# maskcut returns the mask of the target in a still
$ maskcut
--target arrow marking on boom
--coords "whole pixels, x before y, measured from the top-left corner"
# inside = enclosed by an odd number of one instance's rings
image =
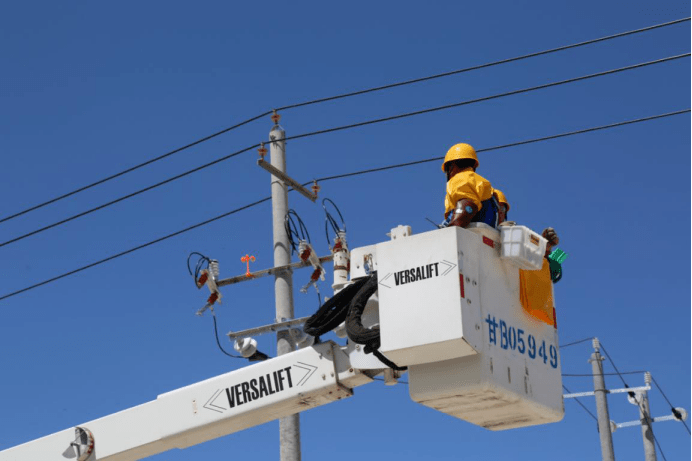
[[[223,389],[218,389],[212,396],[204,405],[203,408],[205,408],[216,412],[221,413],[226,410],[226,408],[215,405],[214,402],[223,391]]]
[[[447,270],[441,274],[444,276],[448,274],[455,266],[456,268],[456,264],[449,262],[445,260],[443,260],[439,263],[448,266]]]
[[[318,368],[318,367],[301,362],[297,362],[297,364],[294,364],[294,367],[299,368],[306,370],[306,373],[301,379],[298,383],[299,386],[303,386],[315,372]]]
[[[390,277],[392,276],[392,273],[388,273],[379,283],[379,284],[387,288],[391,288],[390,286],[383,283],[385,281]]]

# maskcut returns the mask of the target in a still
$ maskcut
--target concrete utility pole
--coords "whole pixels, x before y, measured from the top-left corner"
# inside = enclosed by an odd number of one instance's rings
[[[592,370],[594,385],[594,394],[596,402],[598,419],[598,425],[601,447],[603,461],[615,461],[607,398],[608,392],[606,388],[603,373],[602,361],[604,360],[600,354],[600,343],[597,338],[593,338],[593,345],[594,351],[589,360],[592,365]]]
[[[284,224],[286,214],[288,210],[288,202],[287,187],[283,180],[273,175],[271,179],[272,213],[273,219],[274,266],[283,266],[291,263],[291,250],[289,240]],[[301,457],[300,436],[300,422],[298,413],[280,419],[280,461],[300,461]],[[275,274],[275,291],[276,321],[280,322],[294,318],[292,269]],[[281,172],[286,173],[285,142],[285,131],[278,125],[279,117],[276,113],[271,117],[275,124],[270,132],[270,164]],[[292,352],[294,348],[287,331],[277,332],[277,356]]]
[[[645,461],[657,461],[656,451],[655,449],[653,431],[647,391],[643,391],[636,394],[639,409],[643,441],[645,457]],[[647,371],[645,374],[645,385],[650,387],[651,381],[651,374]]]

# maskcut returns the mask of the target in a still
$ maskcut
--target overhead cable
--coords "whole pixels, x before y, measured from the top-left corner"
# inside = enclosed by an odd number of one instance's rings
[[[2,247],[15,242],[50,229],[87,215],[110,206],[154,189],[166,184],[224,161],[251,150],[260,146],[260,143],[240,150],[195,168],[182,173],[159,182],[111,201],[46,226],[7,241],[0,243],[0,247]]]
[[[659,385],[653,375],[651,377],[654,383],[663,397],[671,408],[671,410],[676,417],[679,417],[678,411],[673,405],[665,394],[662,389]],[[684,426],[688,433],[689,435],[690,433],[690,428],[689,428],[684,420],[680,418],[679,421],[683,423]]]
[[[342,126],[325,129],[297,135],[275,140],[276,141],[284,141],[293,140],[355,128],[385,122],[416,116],[482,102],[525,93],[577,82],[649,66],[663,63],[687,57],[690,57],[690,53],[686,53],[660,59],[591,74],[564,80],[493,95],[430,108],[356,123]]]
[[[243,210],[248,209],[271,199],[270,196],[202,222],[136,247],[74,270],[0,297],[0,301],[82,271],[139,250],[210,223]],[[663,118],[691,112],[687,109],[660,115],[648,117],[596,127],[576,131],[508,144],[478,150],[477,152],[484,152],[521,145],[585,133]],[[316,180],[320,182],[343,178],[419,164],[441,159],[441,157],[393,165],[339,175],[326,177]],[[305,184],[313,183],[311,181]]]
[[[674,116],[691,112],[690,108],[663,114],[626,121],[564,133],[501,145],[476,150],[477,153],[486,152],[513,147],[529,144],[581,134],[603,130],[648,121]],[[417,165],[430,162],[442,160],[443,156],[379,167],[342,174],[324,177],[316,179],[317,182],[321,182],[366,174],[404,167]],[[311,181],[302,185],[312,184]],[[568,344],[560,347],[566,347],[572,344]],[[592,339],[588,338],[580,342]]]
[[[595,421],[598,421],[597,417],[577,398],[572,399],[581,406]],[[563,388],[567,393],[571,393],[571,392],[563,383]]]
[[[95,262],[71,271],[14,292],[0,297],[0,301],[58,280],[67,277],[126,255],[187,232],[218,220],[236,213],[253,207],[267,201],[271,200],[271,197],[264,198],[210,219],[183,229],[122,252],[113,255]]]
[[[590,338],[585,338],[577,341],[571,342],[567,344],[561,345],[559,346],[561,349],[564,348],[579,344],[589,341],[593,340],[593,337],[588,337]]]
[[[635,398],[634,401],[638,407],[641,415],[643,415],[649,428],[648,432],[652,437],[659,452],[663,458],[664,461],[668,461],[657,438],[653,430],[653,420],[645,409],[641,401]]]
[[[266,116],[272,113],[272,111],[268,111],[258,115],[237,124],[202,138],[183,146],[139,164],[86,185],[64,194],[1,219],[0,224],[25,214],[74,195],[129,173],[183,151],[207,141]]]
[[[619,371],[617,367],[612,359],[608,353],[602,342],[600,342],[600,347],[603,351],[607,357],[614,369],[615,369],[616,373],[619,377],[627,389],[629,386],[626,382],[623,376]]]
[[[585,41],[496,61],[423,77],[338,95],[306,101],[277,108],[276,110],[287,110],[375,92],[459,74],[491,67],[576,48],[666,27],[690,21],[690,17],[676,20]],[[25,214],[74,195],[124,175],[198,145],[271,114],[273,111],[266,111],[241,122],[166,153],[84,186],[1,219],[0,224]]]
[[[573,44],[536,52],[483,64],[418,78],[366,89],[294,104],[278,108],[275,110],[286,110],[335,100],[389,89],[401,86],[423,82],[491,67],[549,54],[557,52],[593,44],[669,26],[685,22],[690,21],[690,17],[672,21],[616,34]]]
[[[401,119],[495,99],[539,90],[626,71],[688,57],[690,53],[678,55],[610,70],[537,86],[522,89],[464,101],[407,113],[336,127],[300,134],[279,139],[273,141],[282,141],[295,140],[369,125]],[[229,159],[260,146],[261,142],[254,145],[225,156],[165,180],[67,218],[1,243],[0,248],[87,215],[161,186]]]

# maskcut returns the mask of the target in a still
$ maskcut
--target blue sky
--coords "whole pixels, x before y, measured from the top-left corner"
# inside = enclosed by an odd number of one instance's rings
[[[0,94],[0,213],[3,217],[136,164],[275,107],[502,59],[690,16],[688,1],[640,2],[512,2],[465,4],[453,2],[324,3],[124,2],[113,4],[83,2],[23,2],[5,6],[0,22],[2,68]],[[481,154],[479,172],[506,193],[512,207],[510,217],[533,228],[555,226],[569,255],[556,295],[561,344],[597,335],[622,371],[650,370],[674,404],[690,409],[690,217],[690,118],[685,114],[661,120]],[[254,254],[257,269],[271,266],[271,211],[267,203],[55,283],[0,301],[0,391],[5,398],[0,427],[0,450],[139,404],[166,392],[246,365],[221,355],[214,342],[211,318],[193,316],[207,296],[194,287],[185,267],[186,255],[196,250],[220,260],[222,278],[242,273],[241,255]],[[288,171],[299,181],[443,155],[452,144],[463,141],[482,148],[690,108],[690,61],[685,59],[587,81],[377,125],[288,142]],[[405,384],[393,388],[376,383],[356,389],[356,397],[302,414],[302,459],[350,459],[359,455],[405,459],[598,459],[600,451],[595,421],[573,402],[567,400],[565,419],[557,424],[503,432],[489,432],[411,402]],[[269,195],[269,179],[252,152],[51,230],[0,248],[0,296],[205,220]],[[292,135],[490,95],[689,52],[690,25],[684,24],[517,63],[282,113],[281,125]],[[322,195],[335,200],[346,218],[351,248],[381,242],[391,227],[408,223],[416,233],[431,229],[425,218],[442,219],[445,180],[437,162],[323,184]],[[266,139],[272,123],[266,118],[79,195],[0,225],[2,242]],[[274,422],[185,450],[168,452],[151,460],[225,459],[245,455],[274,460],[278,455],[278,423]],[[218,315],[221,332],[271,323],[275,312],[269,278],[226,288]],[[690,459],[690,439],[681,424],[667,422],[653,427],[668,460]],[[292,193],[289,202],[306,223],[318,253],[327,254],[322,208]],[[643,459],[640,430],[628,427],[613,434],[617,459]],[[589,373],[587,343],[561,350],[563,373]],[[316,296],[297,292],[309,272],[294,275],[296,316],[310,315],[317,307]],[[610,397],[611,416],[617,423],[637,419],[637,409],[616,395]],[[650,393],[653,416],[668,414],[668,407],[658,391]],[[589,378],[564,378],[572,392],[591,389]],[[260,349],[275,354],[274,339],[263,337]],[[641,375],[627,376],[631,385],[643,384]],[[618,377],[607,377],[609,387],[621,387]]]

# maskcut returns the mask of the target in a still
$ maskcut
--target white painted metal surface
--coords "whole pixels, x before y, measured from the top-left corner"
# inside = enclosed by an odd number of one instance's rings
[[[397,239],[377,245],[381,332],[381,352],[400,366],[434,362],[476,354],[476,348],[481,347],[480,314],[480,300],[478,270],[479,239],[467,231],[462,232],[472,235],[474,239],[460,239],[454,227]],[[460,276],[468,280],[464,285],[464,298],[460,297]]]
[[[127,410],[79,425],[92,433],[95,441],[95,451],[89,461],[129,461],[143,458],[175,448],[184,448],[270,421],[351,396],[351,388],[372,380],[350,367],[347,356],[332,342],[326,342],[169,392],[161,395],[155,400]],[[75,438],[75,428],[70,428],[43,438],[0,452],[0,461],[64,461],[69,458],[70,444]]]
[[[447,228],[377,245],[380,284],[379,295],[383,353],[399,365],[409,365],[409,390],[414,401],[491,430],[500,430],[559,421],[564,415],[557,330],[524,313],[519,296],[519,269],[500,259],[499,231],[484,229],[471,231],[459,228]]]

